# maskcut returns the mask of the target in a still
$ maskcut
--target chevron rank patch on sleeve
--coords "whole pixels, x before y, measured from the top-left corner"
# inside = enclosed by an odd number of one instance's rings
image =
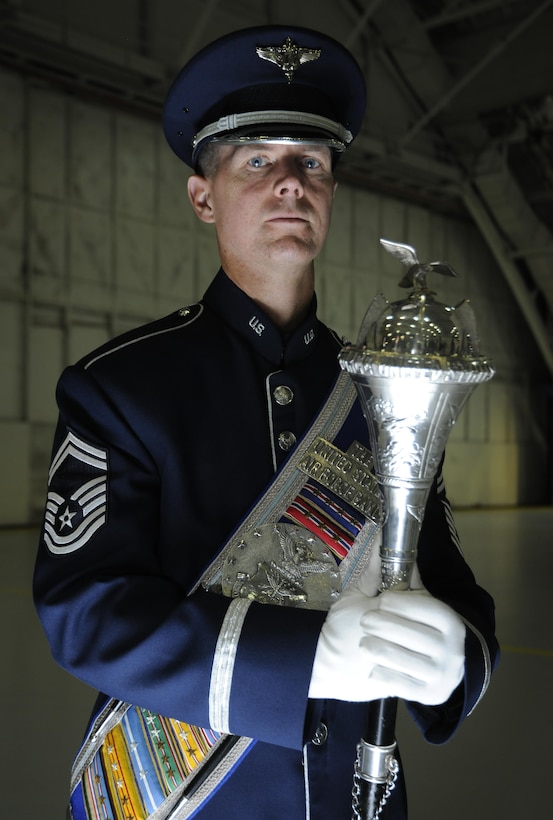
[[[66,437],[54,457],[50,468],[45,518],[44,540],[50,551],[56,554],[65,554],[82,548],[97,530],[105,524],[107,511],[107,451],[92,445],[69,431]]]

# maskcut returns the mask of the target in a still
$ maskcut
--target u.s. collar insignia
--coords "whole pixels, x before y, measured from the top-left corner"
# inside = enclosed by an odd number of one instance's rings
[[[282,46],[260,46],[256,48],[256,53],[260,58],[271,62],[281,68],[288,80],[291,84],[294,72],[298,69],[301,64],[319,59],[321,53],[321,49],[313,49],[300,47],[293,42],[290,37],[287,37]]]

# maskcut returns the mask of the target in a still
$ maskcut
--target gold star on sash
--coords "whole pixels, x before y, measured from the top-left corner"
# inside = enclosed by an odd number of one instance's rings
[[[319,59],[321,53],[321,49],[312,49],[300,47],[293,42],[290,37],[287,37],[282,46],[260,46],[256,48],[256,53],[260,58],[271,62],[281,68],[288,80],[290,84],[294,73],[301,64]]]

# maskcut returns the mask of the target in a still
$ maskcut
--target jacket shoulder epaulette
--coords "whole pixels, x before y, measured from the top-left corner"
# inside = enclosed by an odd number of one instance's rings
[[[87,370],[100,361],[133,347],[186,328],[196,322],[202,314],[204,309],[201,302],[182,308],[166,316],[135,328],[115,337],[87,355],[80,361],[80,365]]]

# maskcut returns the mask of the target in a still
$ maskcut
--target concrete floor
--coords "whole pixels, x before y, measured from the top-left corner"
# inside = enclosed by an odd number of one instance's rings
[[[487,695],[453,740],[439,748],[424,743],[401,707],[398,728],[410,799],[410,820],[542,820],[553,816],[548,788],[553,732],[553,551],[552,546],[553,508],[458,512],[456,517],[465,553],[481,584],[491,592],[496,600],[499,641],[502,645],[502,660]],[[35,530],[0,531],[0,644],[2,651],[0,682],[2,741],[0,748],[0,777],[2,785],[2,817],[12,820],[63,820],[70,765],[81,738],[95,693],[55,666],[33,609],[30,587],[37,537]]]

